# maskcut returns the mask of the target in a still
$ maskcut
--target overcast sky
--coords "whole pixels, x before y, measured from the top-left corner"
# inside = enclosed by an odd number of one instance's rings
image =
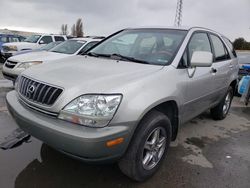
[[[172,26],[174,23],[175,12],[177,0],[0,0],[0,28],[17,29],[29,31],[56,33],[60,32],[61,24],[68,24],[70,29],[73,23],[79,18],[83,18],[84,28],[85,35],[108,35],[122,28],[139,26],[158,25]],[[182,25],[208,27],[226,35],[232,40],[238,37],[243,37],[250,42],[250,0],[184,0],[183,9]]]

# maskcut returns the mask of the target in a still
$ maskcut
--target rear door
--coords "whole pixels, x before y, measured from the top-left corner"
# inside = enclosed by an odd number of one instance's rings
[[[195,68],[190,67],[190,61],[194,51],[203,51],[212,52],[212,50],[208,36],[207,32],[195,32],[191,38],[188,44],[185,52],[183,56],[183,60],[187,62],[187,87],[187,91],[185,99],[183,116],[184,122],[191,119],[207,109],[208,109],[211,103],[213,94],[213,76],[211,73],[211,67],[193,67]]]
[[[225,94],[228,88],[230,80],[231,68],[233,68],[233,63],[231,59],[228,51],[225,45],[221,39],[220,38],[220,37],[214,34],[209,34],[212,46],[214,57],[214,61],[212,67],[211,72],[214,76],[214,85],[213,83],[214,91],[213,102],[216,103],[220,101],[221,99]]]

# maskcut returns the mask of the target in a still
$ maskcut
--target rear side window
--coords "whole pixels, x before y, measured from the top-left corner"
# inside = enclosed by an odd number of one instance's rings
[[[229,55],[223,43],[220,38],[216,36],[211,34],[211,36],[210,34],[211,39],[214,49],[215,61],[221,61],[229,59]]]
[[[202,51],[211,52],[211,48],[208,36],[206,33],[195,33],[192,37],[188,45],[188,61],[190,62],[191,59],[194,52],[197,51]]]
[[[65,41],[65,39],[63,37],[59,36],[54,36],[56,42],[57,41]]]
[[[52,37],[50,36],[43,36],[40,41],[43,41],[45,45],[46,44],[53,42],[52,39]]]
[[[19,42],[19,38],[17,37],[9,37],[9,42]]]
[[[0,36],[0,42],[6,43],[7,41],[8,43],[7,37],[2,36],[1,38]]]
[[[229,48],[230,48],[231,52],[234,56],[234,57],[238,57],[237,56],[236,52],[231,41],[225,37],[222,37],[226,43]]]

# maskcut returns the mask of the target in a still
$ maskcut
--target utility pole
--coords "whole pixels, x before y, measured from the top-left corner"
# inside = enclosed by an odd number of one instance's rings
[[[181,26],[182,16],[183,0],[177,0],[177,5],[175,19],[174,25],[178,27],[180,27]]]

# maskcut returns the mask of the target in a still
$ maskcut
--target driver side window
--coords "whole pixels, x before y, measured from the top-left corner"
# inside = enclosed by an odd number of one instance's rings
[[[44,36],[40,39],[40,43],[41,41],[45,42],[42,44],[47,44],[53,42],[52,37],[50,36]]]
[[[197,51],[201,51],[212,52],[210,44],[208,37],[209,36],[205,33],[195,33],[192,37],[188,45],[188,60],[190,63],[193,53],[193,52]]]
[[[207,34],[205,33],[195,33],[192,37],[187,46],[185,53],[184,53],[180,63],[180,67],[189,67],[192,56],[195,51],[204,51],[213,53],[212,52],[210,42]]]

